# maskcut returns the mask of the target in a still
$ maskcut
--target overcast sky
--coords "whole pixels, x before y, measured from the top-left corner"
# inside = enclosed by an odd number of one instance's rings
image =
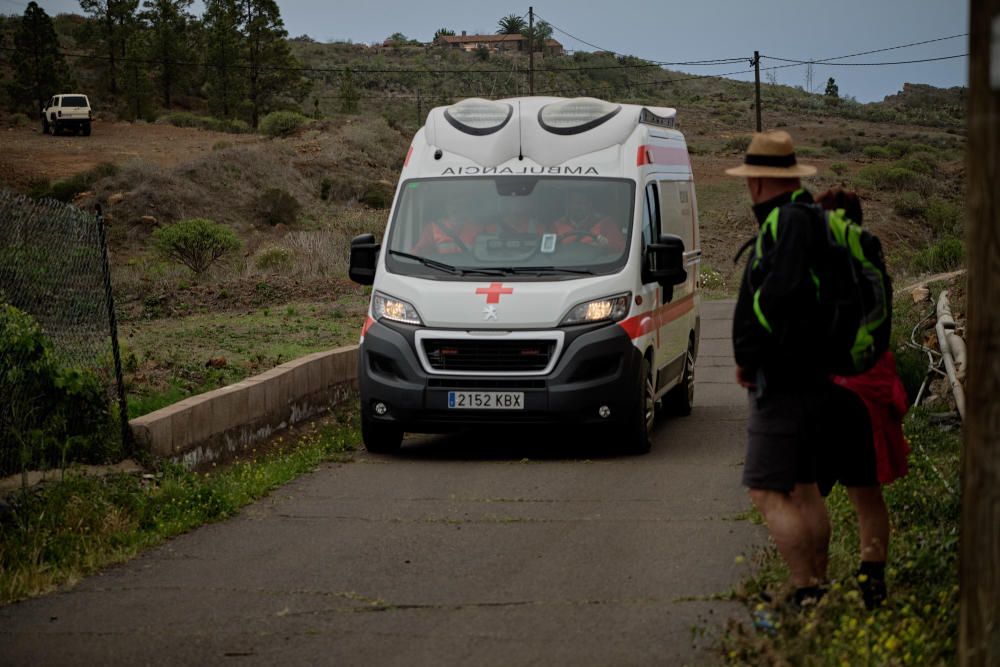
[[[534,0],[534,11],[557,28],[554,35],[568,49],[595,50],[561,31],[608,50],[658,61],[685,61],[752,56],[755,48],[764,55],[803,60],[828,58],[968,32],[968,4],[963,0],[724,0],[582,2],[570,0]],[[509,13],[526,14],[529,6],[481,0],[351,0],[278,0],[290,37],[306,34],[319,41],[379,42],[396,31],[427,42],[437,28],[494,33],[498,18]],[[967,84],[967,58],[878,67],[815,65],[813,73],[813,86],[821,90],[828,77],[835,77],[842,95],[851,95],[864,102],[878,100],[901,89],[904,82],[925,83],[945,87]],[[923,59],[967,53],[967,36],[940,42],[847,59],[841,62],[879,62]],[[780,84],[805,85],[806,66],[774,70]],[[671,68],[694,73],[725,73],[746,68],[750,73],[732,78],[753,80],[749,65]],[[76,0],[37,0],[50,14],[80,11]],[[27,3],[19,0],[0,0],[0,11],[19,14]],[[782,64],[762,59],[762,66]]]

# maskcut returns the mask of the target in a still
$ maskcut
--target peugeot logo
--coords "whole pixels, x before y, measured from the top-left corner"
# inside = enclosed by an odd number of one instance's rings
[[[494,321],[498,319],[498,315],[497,310],[495,305],[489,304],[491,305],[486,305],[483,309],[483,321],[495,320]]]

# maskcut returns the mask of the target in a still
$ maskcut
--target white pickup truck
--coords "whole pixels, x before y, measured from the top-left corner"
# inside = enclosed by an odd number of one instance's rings
[[[42,111],[42,129],[45,134],[51,132],[53,136],[61,134],[63,130],[70,130],[75,133],[80,132],[85,136],[90,136],[93,115],[89,100],[85,94],[69,94],[55,95],[48,101]]]

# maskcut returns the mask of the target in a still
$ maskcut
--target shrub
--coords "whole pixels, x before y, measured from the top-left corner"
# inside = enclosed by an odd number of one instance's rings
[[[840,176],[847,172],[848,167],[845,163],[837,162],[830,165],[830,169],[835,175]]]
[[[888,149],[882,146],[874,145],[869,145],[864,148],[863,151],[864,156],[871,159],[889,159],[893,156]]]
[[[835,138],[823,141],[823,145],[828,146],[835,150],[841,154],[846,154],[854,151],[857,147],[851,137],[843,137],[841,138]]]
[[[251,133],[252,129],[251,126],[245,121],[238,119],[231,119],[222,121],[218,131],[239,134]]]
[[[87,191],[98,181],[104,178],[114,176],[120,171],[116,165],[109,163],[102,163],[90,170],[73,176],[67,179],[55,182],[50,185],[42,181],[36,182],[31,186],[30,195],[36,198],[52,198],[64,202],[70,202],[79,194]]]
[[[293,266],[295,258],[295,254],[293,250],[280,246],[270,246],[264,248],[259,251],[254,261],[257,268],[264,271],[270,271],[279,272],[288,270]]]
[[[329,177],[324,177],[321,182],[320,187],[320,199],[324,201],[329,200],[333,184],[333,182]]]
[[[962,212],[959,206],[938,197],[934,197],[928,203],[925,215],[928,225],[939,235],[958,235],[962,225]]]
[[[240,248],[240,242],[233,230],[210,220],[201,218],[195,218],[178,222],[158,229],[153,232],[153,243],[157,251],[165,257],[186,266],[197,275],[202,273],[220,258]]]
[[[370,184],[358,199],[359,202],[371,208],[380,209],[385,209],[389,207],[393,196],[393,192],[392,188],[389,184],[379,181]]]
[[[275,226],[279,224],[290,225],[294,224],[301,208],[299,202],[288,192],[280,188],[270,188],[256,198],[256,208],[260,216],[268,225]]]
[[[928,273],[938,273],[950,271],[959,267],[964,259],[964,245],[961,239],[955,236],[947,236],[942,238],[916,254],[913,261],[913,267],[917,272]]]
[[[179,127],[191,128],[238,134],[250,132],[251,128],[245,121],[234,119],[222,119],[205,116],[200,116],[190,112],[173,112],[160,117],[156,123],[169,124]]]
[[[108,396],[94,370],[63,367],[56,362],[50,342],[36,321],[26,313],[8,304],[0,304],[0,395],[5,397],[0,403],[0,456],[0,462],[17,460],[24,468],[41,464],[64,465],[69,460],[99,462],[108,460],[113,450],[111,411]],[[3,452],[6,448],[17,448],[17,458]]]
[[[724,146],[723,149],[730,152],[745,153],[749,146],[752,138],[748,135],[741,135],[729,139]]]
[[[895,162],[894,166],[904,168],[922,174],[932,174],[937,165],[937,159],[931,154],[924,152],[919,153],[912,153]]]
[[[311,122],[309,118],[299,113],[290,111],[276,111],[266,115],[260,122],[259,128],[260,132],[270,137],[283,137],[291,134],[300,127],[306,123]]]
[[[879,190],[895,191],[914,190],[923,192],[929,189],[929,183],[922,175],[903,167],[879,165],[871,165],[863,168],[859,171],[858,177],[861,182]]]
[[[897,198],[893,204],[895,212],[900,215],[907,218],[915,218],[923,216],[927,208],[927,204],[923,197],[915,192],[906,191],[901,193]]]
[[[896,140],[889,143],[886,148],[893,157],[899,158],[905,156],[913,150],[913,144],[906,140]]]
[[[232,142],[228,141],[219,141],[213,144],[212,149],[214,151],[224,150],[232,147]]]

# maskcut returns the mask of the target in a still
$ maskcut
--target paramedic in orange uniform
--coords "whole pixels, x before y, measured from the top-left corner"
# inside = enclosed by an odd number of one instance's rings
[[[447,255],[463,253],[470,253],[476,238],[483,230],[481,225],[473,220],[464,212],[468,207],[457,201],[452,200],[446,205],[446,216],[425,226],[417,242],[411,250],[412,254],[423,256],[431,254]]]
[[[566,215],[555,222],[553,226],[561,244],[578,243],[606,246],[621,252],[625,250],[625,238],[621,231],[609,217],[599,214],[594,208],[587,193],[574,189],[568,194]]]

